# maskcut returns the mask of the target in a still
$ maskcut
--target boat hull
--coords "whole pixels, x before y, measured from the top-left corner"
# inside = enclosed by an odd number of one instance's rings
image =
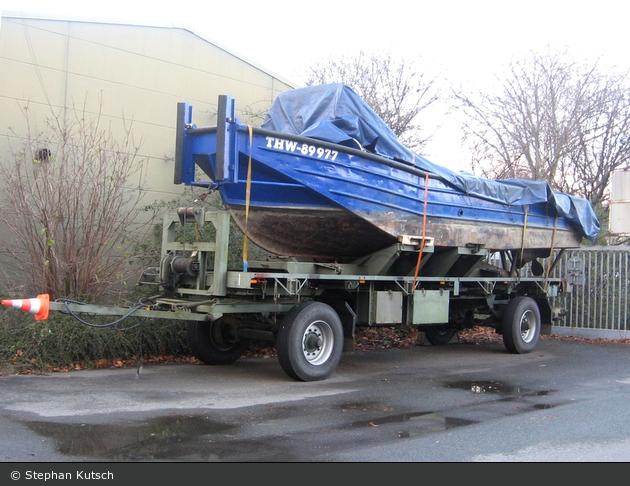
[[[361,217],[343,210],[322,210],[317,212],[291,209],[250,208],[248,218],[244,207],[227,206],[236,224],[251,241],[262,248],[277,255],[340,261],[352,260],[375,252],[399,241],[402,236],[410,236],[419,241],[423,234],[436,247],[468,247],[475,246],[497,251],[512,250],[518,251],[525,250],[536,251],[537,256],[546,257],[552,248],[578,248],[581,244],[581,238],[573,232],[564,230],[554,232],[552,228],[530,228],[524,232],[521,228],[492,223],[480,225],[470,221],[456,221],[443,218],[427,218],[425,229],[421,221],[378,219],[372,213]]]
[[[236,224],[251,241],[260,247],[276,255],[340,262],[351,260],[369,254],[396,243],[396,238],[363,219],[359,218],[348,212],[340,209],[323,209],[318,211],[295,209],[276,209],[251,207],[247,218],[243,207],[227,206]]]

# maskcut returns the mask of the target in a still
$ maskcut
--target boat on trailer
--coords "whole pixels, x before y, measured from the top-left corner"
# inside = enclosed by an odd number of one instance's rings
[[[395,135],[365,102],[348,85],[334,84],[301,88],[280,93],[260,128],[242,124],[235,116],[235,99],[226,95],[219,96],[217,126],[200,127],[194,126],[192,105],[178,103],[178,116],[175,182],[218,190],[235,223],[252,242],[273,254],[322,261],[348,262],[360,259],[398,242],[423,242],[432,245],[434,253],[462,247],[479,248],[508,253],[519,268],[529,261],[550,256],[552,250],[580,247],[583,237],[593,242],[601,228],[590,202],[582,198],[552,191],[547,183],[520,179],[488,180],[440,166],[404,147]]]
[[[162,294],[140,300],[136,307],[95,306],[41,294],[34,300],[3,300],[1,304],[34,313],[37,320],[46,319],[50,310],[64,312],[89,325],[94,316],[121,316],[106,326],[114,326],[127,317],[186,321],[188,343],[195,356],[205,364],[220,365],[235,363],[254,340],[273,343],[282,369],[297,381],[325,380],[335,369],[344,351],[353,351],[358,326],[399,326],[418,328],[432,345],[447,345],[461,329],[483,326],[496,329],[510,353],[528,353],[534,349],[541,333],[550,334],[552,325],[566,315],[555,300],[567,290],[567,281],[550,273],[562,252],[549,259],[545,277],[536,258],[551,256],[551,249],[579,246],[582,238],[594,239],[600,227],[590,205],[585,200],[551,192],[545,184],[528,181],[488,181],[445,169],[405,149],[382,123],[348,87],[333,85],[281,93],[262,127],[243,126],[235,117],[234,99],[220,96],[217,126],[197,128],[192,121],[192,106],[178,103],[175,182],[218,190],[229,213],[192,205],[164,215],[160,266],[146,269],[138,283],[161,287]],[[228,268],[231,220],[239,225],[246,237],[274,254],[294,257],[244,261],[243,271]],[[529,259],[534,277],[521,270]],[[188,223],[195,231],[179,231]]]

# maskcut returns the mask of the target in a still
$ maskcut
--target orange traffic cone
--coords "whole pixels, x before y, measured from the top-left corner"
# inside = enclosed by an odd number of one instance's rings
[[[17,308],[30,313],[35,314],[35,320],[47,320],[49,313],[49,294],[40,294],[35,298],[11,300],[2,300],[2,305],[10,307]]]

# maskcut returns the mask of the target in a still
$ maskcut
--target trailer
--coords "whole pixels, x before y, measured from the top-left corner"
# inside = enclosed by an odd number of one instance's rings
[[[424,333],[430,345],[449,344],[459,331],[477,326],[489,327],[501,334],[507,351],[516,354],[532,352],[542,334],[550,334],[553,323],[563,318],[565,310],[551,304],[567,290],[567,280],[547,277],[562,255],[561,250],[544,270],[542,266],[533,272],[538,275],[522,276],[507,255],[476,247],[455,248],[437,251],[430,240],[403,236],[398,243],[350,263],[308,261],[271,255],[264,260],[248,262],[247,270],[228,270],[228,251],[231,215],[226,211],[187,206],[164,216],[160,266],[146,269],[140,278],[139,284],[160,287],[160,295],[143,299],[134,307],[95,305],[63,299],[51,301],[46,293],[31,299],[1,301],[3,305],[29,311],[38,320],[47,320],[50,310],[68,314],[83,322],[86,316],[115,316],[117,322],[130,318],[178,320],[187,322],[187,340],[196,358],[209,365],[227,365],[236,362],[248,348],[251,340],[268,342],[275,346],[281,367],[288,376],[298,381],[324,380],[334,372],[344,352],[354,351],[356,328],[392,326],[413,328]],[[205,241],[181,241],[181,227],[191,225],[212,227],[215,238]],[[418,276],[420,266],[425,270]]]
[[[334,372],[344,352],[353,351],[356,331],[359,326],[403,326],[423,331],[432,345],[446,345],[461,330],[478,326],[490,327],[502,335],[505,348],[512,353],[528,353],[534,349],[541,333],[549,335],[553,321],[563,318],[563,309],[551,307],[551,299],[560,296],[566,287],[566,280],[541,276],[509,276],[514,271],[504,265],[509,261],[480,247],[457,248],[437,253],[431,242],[404,237],[396,244],[351,263],[318,262],[271,256],[265,260],[249,262],[247,271],[227,269],[230,216],[227,211],[188,207],[164,216],[161,266],[145,270],[140,279],[141,284],[159,286],[163,292],[133,308],[84,304],[60,299],[46,304],[46,314],[19,301],[17,306],[37,314],[35,319],[46,319],[48,309],[76,316],[97,315],[177,320],[187,321],[187,338],[193,353],[201,362],[212,365],[225,365],[235,363],[248,348],[250,340],[265,341],[275,345],[280,365],[288,376],[299,381],[324,380]],[[177,241],[176,230],[188,224],[213,226],[216,237],[212,241]],[[420,264],[431,275],[416,276],[416,269]]]
[[[202,208],[183,208],[164,217],[161,268],[146,272],[140,280],[145,284],[159,285],[167,290],[168,296],[156,298],[148,314],[188,320],[188,339],[195,356],[204,363],[218,365],[233,363],[241,357],[251,339],[268,341],[275,344],[280,364],[287,375],[299,381],[321,380],[330,376],[337,366],[344,350],[353,350],[356,330],[360,326],[409,326],[424,332],[429,342],[435,345],[448,344],[458,331],[475,326],[489,326],[502,334],[505,347],[512,353],[526,353],[534,350],[541,332],[549,334],[553,321],[562,317],[562,309],[551,307],[550,298],[560,296],[564,286],[563,278],[509,276],[512,269],[494,265],[502,257],[479,247],[457,248],[436,253],[430,241],[402,237],[397,244],[351,263],[319,262],[272,256],[263,261],[249,261],[247,271],[228,270],[227,262],[230,216],[227,211],[209,211]],[[177,242],[175,236],[176,228],[185,224],[213,225],[216,235],[215,242]],[[415,269],[422,264],[425,276],[417,277]]]
[[[553,247],[553,237],[548,248],[528,256],[526,247],[516,250],[495,250],[477,242],[460,246],[438,246],[431,235],[399,234],[396,240],[365,254],[343,259],[298,257],[270,253],[264,260],[245,260],[241,269],[228,268],[228,255],[233,211],[191,205],[166,214],[163,221],[160,266],[143,271],[140,284],[158,287],[157,296],[144,300],[134,308],[91,305],[62,300],[46,303],[48,309],[74,315],[109,315],[186,321],[188,342],[195,356],[204,363],[212,365],[232,364],[242,357],[252,340],[267,341],[276,347],[279,362],[286,375],[298,381],[325,380],[335,371],[344,352],[353,351],[358,327],[398,326],[418,329],[432,345],[444,345],[452,341],[459,331],[477,326],[489,327],[501,334],[507,351],[518,354],[530,352],[536,347],[540,334],[550,334],[552,324],[564,316],[563,308],[552,306],[567,288],[565,279],[549,277],[564,251]],[[178,113],[175,182],[195,185],[195,164],[206,167],[212,162],[220,165],[224,184],[249,185],[251,175],[244,176],[247,159],[231,145],[238,123],[230,113],[218,116],[222,128],[198,129],[191,124],[188,106],[180,103]],[[191,225],[200,233],[214,235],[203,241],[182,236]],[[213,154],[198,153],[209,133],[217,133],[212,145]],[[284,184],[293,192],[296,184]],[[35,318],[46,318],[40,311]],[[213,190],[212,182],[204,186]],[[526,237],[524,223],[522,238]]]
[[[563,316],[562,309],[551,307],[550,299],[561,294],[565,280],[537,276],[510,276],[510,269],[494,265],[501,257],[482,248],[457,248],[437,253],[429,241],[406,238],[392,246],[351,263],[319,262],[272,256],[264,261],[249,261],[247,271],[228,270],[227,262],[230,216],[226,211],[211,211],[191,206],[164,217],[162,259],[159,269],[148,269],[140,279],[143,284],[161,286],[166,292],[138,315],[188,320],[188,342],[197,358],[208,365],[232,364],[242,356],[252,338],[275,344],[282,369],[292,378],[303,382],[328,378],[338,365],[342,352],[354,349],[355,332],[359,326],[409,326],[424,332],[429,342],[435,345],[448,344],[458,331],[475,326],[489,326],[502,334],[504,344],[510,353],[526,353],[535,349],[540,333],[550,333],[552,323]],[[176,242],[175,229],[186,224],[213,225],[216,235],[215,241],[197,242]],[[420,263],[431,276],[415,277],[415,269]],[[95,311],[80,306],[73,311]]]

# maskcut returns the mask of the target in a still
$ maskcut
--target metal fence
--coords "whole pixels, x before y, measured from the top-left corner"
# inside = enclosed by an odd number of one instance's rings
[[[556,334],[611,338],[630,338],[630,322],[628,293],[630,289],[630,246],[611,246],[609,247],[586,247],[565,251],[552,273],[553,277],[562,277],[567,279],[568,291],[553,304],[565,308],[567,313],[563,321],[555,325],[552,332]]]

